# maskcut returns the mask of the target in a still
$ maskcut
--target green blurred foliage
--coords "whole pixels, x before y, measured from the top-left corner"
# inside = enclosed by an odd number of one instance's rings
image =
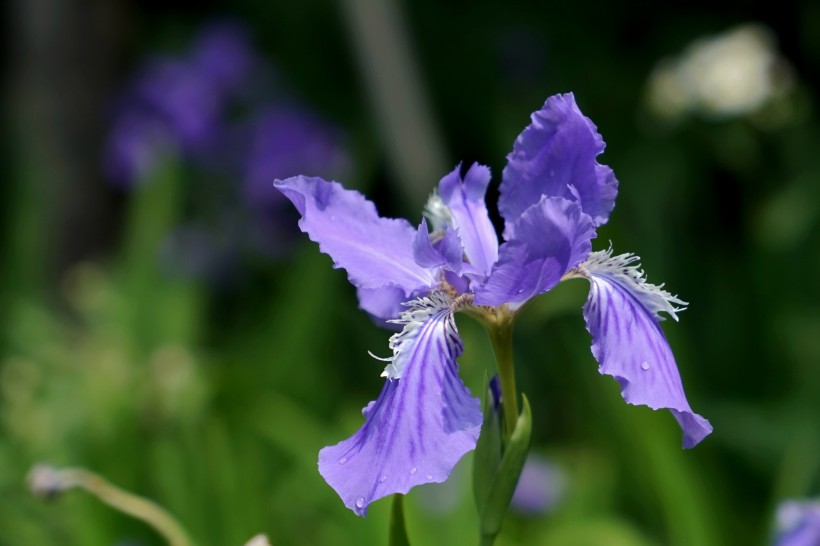
[[[425,0],[401,6],[452,162],[477,160],[491,165],[497,180],[512,142],[532,112],[552,93],[571,90],[607,141],[606,161],[622,184],[616,210],[595,245],[639,253],[650,276],[692,304],[677,323],[665,323],[691,405],[714,424],[715,433],[693,451],[681,451],[678,427],[670,415],[624,405],[614,381],[598,376],[580,311],[587,289],[580,280],[560,286],[528,307],[515,329],[518,382],[533,404],[533,447],[566,468],[568,493],[551,513],[536,517],[510,514],[498,545],[675,545],[767,544],[773,508],[779,499],[820,494],[820,244],[820,124],[816,112],[820,52],[820,9],[808,2],[736,10],[734,3],[648,11],[624,3],[603,5],[456,2],[443,5]],[[0,370],[0,546],[161,544],[151,531],[78,492],[47,505],[28,496],[23,479],[36,461],[91,468],[122,487],[154,499],[175,514],[201,546],[241,544],[258,531],[268,533],[273,544],[382,544],[387,538],[390,502],[376,502],[363,520],[348,511],[316,471],[317,450],[352,433],[361,423],[360,409],[378,394],[380,365],[366,354],[386,352],[387,335],[358,310],[353,289],[307,239],[285,261],[259,264],[227,292],[198,281],[167,277],[157,266],[155,248],[180,213],[179,193],[186,172],[169,163],[148,186],[128,196],[122,221],[112,226],[121,241],[100,257],[54,272],[48,220],[57,204],[31,185],[54,174],[47,160],[22,142],[8,149],[13,160],[4,168]],[[346,34],[341,4],[322,1],[273,3],[245,0],[190,9],[181,4],[144,6],[132,26],[132,56],[184,40],[202,20],[227,12],[247,23],[301,97],[349,131],[359,176],[348,185],[368,190],[384,213],[419,220],[418,203],[405,203],[387,175],[383,151]],[[709,120],[692,117],[670,128],[652,119],[642,102],[649,73],[659,58],[679,52],[696,37],[751,20],[770,25],[796,72],[792,121],[771,127],[749,119]],[[419,487],[405,498],[406,522],[413,544],[475,544],[479,529],[469,485],[469,455],[446,484]],[[480,326],[458,317],[465,344],[461,375],[476,396],[493,365],[490,344]]]

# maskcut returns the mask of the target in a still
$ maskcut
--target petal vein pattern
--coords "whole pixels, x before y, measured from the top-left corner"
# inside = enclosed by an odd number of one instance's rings
[[[338,444],[320,450],[319,469],[323,477],[338,493],[347,507],[364,516],[370,502],[391,494],[408,492],[415,485],[445,481],[460,458],[475,447],[482,421],[479,400],[472,397],[458,375],[456,359],[463,349],[451,309],[452,299],[445,293],[411,302],[411,309],[400,319],[407,321],[405,330],[390,342],[402,359],[401,379],[387,379],[379,398],[364,409],[365,423],[354,435]]]
[[[406,220],[379,217],[374,205],[357,192],[346,189],[336,182],[329,182],[319,178],[297,176],[275,182],[276,187],[291,200],[302,216],[298,226],[333,259],[335,267],[345,269],[352,284],[360,288],[378,288],[388,285],[398,286],[404,290],[406,296],[421,288],[428,288],[435,283],[434,273],[416,264],[413,255],[413,241],[417,233]]]
[[[630,274],[610,265],[635,262],[627,255],[614,257],[610,262],[597,263],[591,259],[583,264],[591,284],[590,294],[583,309],[587,328],[592,337],[592,351],[599,364],[599,372],[613,377],[619,382],[624,400],[632,405],[645,405],[653,409],[669,409],[683,430],[683,448],[692,448],[712,432],[712,426],[705,418],[693,412],[686,398],[674,357],[658,321],[657,313],[659,309],[677,311],[670,302],[670,295],[658,287],[646,283],[642,275],[636,275],[637,265]],[[672,296],[676,303],[683,303]]]

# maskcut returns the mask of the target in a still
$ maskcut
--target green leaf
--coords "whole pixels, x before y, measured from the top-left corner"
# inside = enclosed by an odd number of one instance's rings
[[[527,397],[522,394],[523,408],[516,423],[516,427],[511,436],[509,442],[505,447],[503,455],[480,515],[481,533],[483,537],[495,537],[500,531],[503,520],[517,484],[529,451],[531,432],[531,410]]]
[[[394,494],[389,527],[389,531],[388,546],[411,546],[406,531],[403,510],[403,494]]]

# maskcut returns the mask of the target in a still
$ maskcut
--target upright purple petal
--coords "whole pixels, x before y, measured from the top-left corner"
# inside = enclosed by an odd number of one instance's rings
[[[407,296],[420,288],[428,288],[435,283],[434,273],[416,264],[413,255],[413,243],[416,233],[406,220],[381,218],[372,202],[368,201],[358,192],[344,189],[340,184],[316,178],[297,176],[283,180],[277,180],[274,185],[293,202],[302,217],[298,225],[312,240],[320,245],[320,250],[333,258],[335,267],[345,269],[352,284],[360,288],[379,288],[390,284],[402,288]]]
[[[365,423],[353,436],[336,445],[322,449],[319,454],[319,470],[329,485],[335,489],[347,506],[359,515],[365,515],[369,504],[378,499],[394,493],[406,493],[413,487],[420,484],[445,481],[453,468],[463,455],[475,448],[482,420],[479,401],[471,396],[458,376],[456,359],[463,349],[450,306],[452,300],[444,294],[433,294],[430,299],[415,300],[413,307],[404,316],[406,323],[401,340],[390,344],[399,347],[402,362],[400,378],[387,380],[379,397],[364,409]]]
[[[422,219],[417,232],[413,247],[414,258],[419,266],[426,268],[446,267],[457,275],[460,275],[463,262],[463,250],[461,241],[455,231],[448,227],[444,231],[441,239],[434,244],[431,240],[427,225],[426,219]]]
[[[498,258],[498,238],[489,217],[485,201],[485,195],[491,176],[489,168],[475,163],[470,168],[462,181],[460,173],[460,165],[439,182],[439,194],[444,204],[449,208],[453,226],[457,231],[468,260],[485,278]]]
[[[592,337],[592,351],[599,364],[599,372],[614,377],[621,386],[621,394],[628,404],[645,405],[655,410],[663,408],[669,409],[683,430],[683,448],[692,448],[713,431],[707,419],[693,412],[686,399],[674,357],[659,323],[658,313],[663,310],[673,314],[680,309],[672,305],[684,303],[656,286],[646,283],[642,273],[630,255],[611,257],[611,251],[595,253],[582,267],[591,283],[591,289],[584,311],[587,328]]]
[[[591,218],[583,212],[577,203],[558,197],[543,197],[523,214],[512,226],[516,237],[502,244],[499,253],[499,258],[486,282],[475,290],[475,303],[480,305],[521,304],[555,286],[569,269],[576,266],[590,254],[591,240],[595,233]]]
[[[576,188],[580,197],[582,210],[592,218],[596,227],[606,222],[613,208],[617,190],[617,182],[611,169],[597,162],[596,157],[603,152],[605,145],[594,124],[579,111],[572,93],[550,97],[539,111],[532,114],[532,122],[517,138],[503,173],[500,190],[499,209],[506,222],[505,229],[505,238],[512,238],[515,223],[520,215],[545,195],[574,199],[568,185]]]

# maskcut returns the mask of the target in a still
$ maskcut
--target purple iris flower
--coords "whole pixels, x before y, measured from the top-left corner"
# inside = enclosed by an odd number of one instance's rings
[[[163,153],[173,152],[210,160],[215,150],[221,148],[230,101],[247,89],[257,59],[253,53],[249,39],[240,25],[228,23],[210,25],[199,35],[193,48],[183,54],[158,56],[147,60],[117,101],[111,134],[106,144],[104,166],[107,176],[125,186],[140,181],[158,164]]]
[[[370,502],[390,494],[407,492],[415,485],[446,480],[456,462],[476,445],[482,421],[480,405],[458,377],[456,360],[463,349],[454,318],[455,311],[473,310],[479,313],[514,314],[530,299],[549,290],[564,279],[586,278],[592,286],[583,310],[600,372],[617,378],[626,402],[670,410],[683,430],[683,447],[693,447],[713,430],[708,421],[692,411],[685,397],[676,364],[659,324],[661,311],[675,317],[685,302],[647,281],[632,254],[613,256],[611,249],[592,253],[591,242],[597,228],[608,220],[618,190],[613,170],[596,162],[605,145],[593,123],[580,112],[571,93],[550,97],[515,142],[501,179],[499,209],[505,223],[503,245],[499,242],[483,199],[491,177],[488,168],[474,163],[462,176],[460,166],[444,177],[426,207],[432,233],[425,218],[416,230],[406,220],[381,218],[373,204],[358,193],[321,179],[298,176],[275,183],[301,213],[300,228],[328,254],[358,289],[360,307],[378,318],[392,320],[403,328],[389,339],[393,353],[383,374],[387,379],[379,397],[364,408],[365,423],[352,437],[319,451],[319,472],[354,512],[364,516]]]
[[[775,546],[820,546],[820,500],[806,501],[789,500],[782,503],[778,509],[777,518],[777,535],[774,542]]]

